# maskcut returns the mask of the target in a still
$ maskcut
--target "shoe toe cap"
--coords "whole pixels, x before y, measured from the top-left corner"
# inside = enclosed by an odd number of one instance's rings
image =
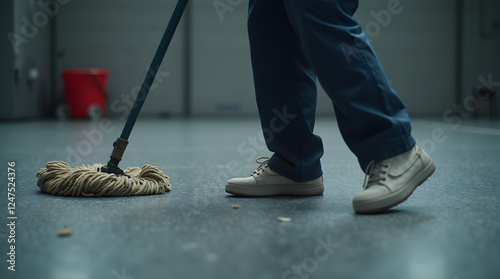
[[[254,177],[250,176],[251,177],[241,178],[231,178],[227,183],[227,184],[244,185],[255,185],[256,183],[256,181]]]
[[[353,197],[353,202],[361,202],[368,201],[382,197],[388,194],[390,194],[390,191],[386,188],[387,187],[374,185],[363,191],[355,195],[354,199]]]

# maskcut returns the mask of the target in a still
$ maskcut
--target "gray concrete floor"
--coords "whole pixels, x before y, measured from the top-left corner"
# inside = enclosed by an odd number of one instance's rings
[[[424,278],[456,279],[469,278],[498,278],[500,271],[500,121],[466,121],[461,124],[414,119],[414,136],[433,157],[437,167],[436,173],[405,202],[384,214],[364,216],[354,214],[351,205],[352,196],[362,189],[363,175],[355,158],[343,143],[334,119],[319,119],[315,131],[323,137],[325,145],[323,165],[326,190],[320,197],[236,198],[224,193],[224,182],[232,176],[247,176],[257,167],[254,156],[269,155],[259,138],[259,125],[257,119],[142,119],[137,124],[121,166],[139,166],[149,163],[157,164],[171,179],[172,191],[163,195],[119,198],[77,198],[52,196],[39,192],[34,174],[49,160],[66,160],[74,164],[106,162],[113,142],[123,128],[123,122],[93,123],[82,121],[60,122],[56,121],[0,122],[0,177],[1,217],[7,224],[7,163],[15,160],[16,184],[16,272],[7,271],[8,235],[7,225],[0,226],[0,249],[1,253],[0,278],[78,279],[112,278],[116,279],[177,278]],[[74,232],[70,237],[60,238],[55,234],[62,228],[70,228]],[[279,216],[292,218],[292,222],[284,223],[276,220]],[[240,209],[231,209],[232,204],[241,205]]]

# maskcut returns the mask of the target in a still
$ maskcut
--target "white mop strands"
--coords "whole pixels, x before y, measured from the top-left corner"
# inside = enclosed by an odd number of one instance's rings
[[[123,172],[131,177],[100,172],[99,168],[103,166],[102,164],[84,165],[72,168],[66,163],[62,161],[51,161],[46,164],[46,168],[42,168],[37,174],[37,185],[43,192],[59,196],[92,197],[112,196],[116,197],[121,196],[134,196],[159,194],[167,192],[171,190],[171,186],[169,182],[169,177],[155,166],[149,165],[145,165],[141,168],[135,167],[125,169]]]

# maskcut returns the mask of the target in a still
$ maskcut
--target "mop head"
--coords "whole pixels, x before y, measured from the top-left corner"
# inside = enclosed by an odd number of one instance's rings
[[[124,173],[131,177],[121,176],[100,172],[99,168],[103,166],[102,164],[84,165],[72,168],[66,163],[62,161],[51,161],[46,164],[46,168],[42,168],[37,174],[38,179],[37,184],[42,191],[53,195],[81,197],[124,196],[130,196],[160,194],[171,190],[171,186],[168,177],[155,166],[149,165],[145,165],[141,168],[136,167],[124,169]]]

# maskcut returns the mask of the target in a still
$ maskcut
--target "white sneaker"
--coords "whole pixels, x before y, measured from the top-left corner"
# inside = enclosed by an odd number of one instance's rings
[[[270,159],[267,157],[260,157],[255,161],[261,165],[248,177],[244,178],[233,178],[228,181],[225,188],[226,192],[232,194],[239,196],[273,196],[286,195],[307,196],[322,195],[324,190],[323,178],[321,177],[305,182],[296,182],[278,174],[270,169],[266,162]]]
[[[431,157],[418,146],[416,146],[409,151],[391,158],[376,162],[372,161],[368,166],[365,172],[365,181],[363,186],[364,190],[356,195],[353,200],[353,206],[356,213],[374,213],[383,211],[392,207],[406,200],[413,192],[416,188],[435,172],[435,166]]]

